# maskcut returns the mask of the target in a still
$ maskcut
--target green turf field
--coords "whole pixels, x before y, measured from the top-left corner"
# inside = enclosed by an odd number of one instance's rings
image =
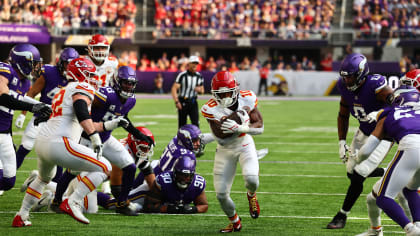
[[[237,210],[243,222],[242,235],[353,235],[366,231],[369,225],[367,217],[365,197],[378,178],[368,179],[365,183],[364,192],[353,208],[345,228],[341,230],[328,230],[324,228],[340,208],[349,182],[345,176],[345,166],[339,161],[336,128],[336,120],[338,108],[338,101],[266,101],[260,100],[259,107],[264,119],[265,133],[255,137],[257,149],[268,147],[270,153],[260,161],[260,184],[258,197],[261,208],[260,218],[253,220],[249,215],[245,189],[239,166],[231,195],[236,204]],[[0,235],[156,235],[206,235],[217,234],[218,230],[228,224],[227,218],[220,208],[215,196],[212,178],[213,157],[216,145],[213,143],[206,146],[206,154],[199,159],[197,166],[197,172],[205,177],[207,182],[206,190],[209,203],[208,213],[196,215],[141,215],[137,217],[129,217],[116,214],[112,211],[100,210],[99,214],[87,215],[92,224],[86,225],[78,223],[69,216],[49,213],[32,213],[31,218],[33,226],[26,228],[12,228],[11,224],[15,213],[19,210],[24,194],[19,192],[19,187],[32,169],[36,168],[36,155],[32,152],[18,171],[16,187],[0,196]],[[137,125],[146,125],[153,133],[157,142],[154,159],[158,158],[169,141],[177,132],[177,118],[172,99],[139,99],[135,108],[130,114],[130,119]],[[383,223],[386,235],[398,235],[404,232],[383,213]],[[19,145],[23,130],[15,130],[15,144]],[[126,132],[122,129],[117,129],[113,134],[118,138],[126,137]],[[352,117],[348,144],[356,127],[356,121]],[[201,116],[201,128],[203,132],[210,132],[207,123]],[[388,162],[394,153],[392,150],[384,163]],[[200,99],[200,104],[206,102]]]

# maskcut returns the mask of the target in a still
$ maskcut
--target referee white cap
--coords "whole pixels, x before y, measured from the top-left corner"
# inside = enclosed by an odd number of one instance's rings
[[[199,65],[200,62],[198,57],[196,56],[190,56],[189,59],[189,63],[198,63]]]

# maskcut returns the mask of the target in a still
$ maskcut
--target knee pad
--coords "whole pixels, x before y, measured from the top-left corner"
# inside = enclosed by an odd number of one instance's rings
[[[249,191],[254,192],[256,191],[259,185],[259,177],[256,175],[246,175],[245,177],[244,175],[245,182],[245,186]]]
[[[15,176],[13,177],[3,177],[2,180],[2,184],[1,182],[2,188],[3,189],[0,189],[5,191],[9,190],[13,188],[15,184],[16,177]]]

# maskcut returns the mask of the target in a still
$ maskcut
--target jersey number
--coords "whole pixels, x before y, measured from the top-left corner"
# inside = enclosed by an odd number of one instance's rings
[[[106,84],[106,74],[101,75],[100,77],[96,75],[94,78],[96,79],[94,80],[98,80],[101,81],[101,85],[103,88]]]
[[[244,97],[248,96],[252,96],[252,92],[248,90],[243,90],[245,91],[240,91],[241,96]]]
[[[394,119],[397,120],[398,120],[402,118],[406,118],[415,117],[411,114],[408,114],[406,113],[412,111],[410,110],[396,110],[394,113]],[[420,114],[420,110],[417,110],[413,113],[417,114]]]
[[[172,179],[169,173],[167,173],[169,172],[165,173],[162,175],[164,183],[172,183]]]
[[[61,116],[62,114],[62,109],[61,104],[62,106],[65,90],[66,89],[61,89],[54,97],[52,104],[52,112],[53,110],[51,117]]]
[[[195,187],[199,187],[201,189],[205,188],[204,187],[204,178],[202,176],[196,175],[196,180],[195,178],[194,185]]]
[[[354,113],[357,120],[364,122],[368,121],[366,112],[365,111],[363,107],[360,107],[354,106]]]

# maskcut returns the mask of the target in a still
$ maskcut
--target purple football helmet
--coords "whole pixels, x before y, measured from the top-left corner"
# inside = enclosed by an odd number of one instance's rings
[[[196,160],[194,154],[190,152],[190,153],[183,154],[182,156],[177,159],[174,165],[173,171],[174,173],[174,181],[179,189],[186,189],[191,183],[193,179],[195,172],[196,164]]]
[[[69,47],[63,49],[60,55],[57,65],[60,72],[65,78],[66,76],[66,70],[68,63],[72,61],[74,59],[79,58],[79,53],[73,48]]]
[[[406,85],[401,85],[401,86],[394,90],[394,99],[392,104],[395,106],[409,106],[420,105],[420,94],[416,88],[412,86]]]
[[[343,79],[345,83],[348,90],[353,91],[357,90],[364,81],[367,74],[369,73],[369,69],[366,57],[359,53],[353,53],[349,55],[342,61],[340,69],[340,75]]]
[[[25,78],[29,79],[33,79],[32,71],[37,78],[41,74],[42,61],[39,50],[34,46],[30,44],[18,44],[13,47],[10,51],[9,56],[9,60],[13,68],[21,73]]]
[[[137,82],[136,73],[131,67],[127,66],[121,66],[118,70],[118,74],[113,78],[112,85],[113,88],[121,97],[126,99],[132,97],[134,94]]]
[[[201,143],[201,130],[195,125],[191,124],[187,124],[187,125],[182,126],[178,131],[177,135],[178,143],[179,144],[183,146],[187,149],[194,152],[196,154],[200,151]],[[198,143],[196,142],[199,141]]]

